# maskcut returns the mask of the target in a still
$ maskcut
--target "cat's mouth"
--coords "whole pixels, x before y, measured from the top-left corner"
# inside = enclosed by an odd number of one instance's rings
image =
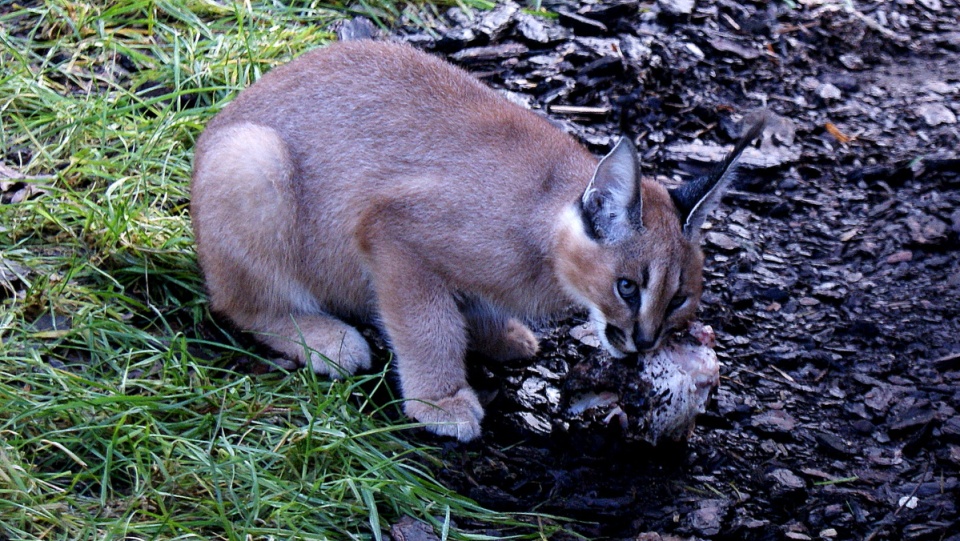
[[[657,337],[653,340],[647,341],[639,340],[636,336],[632,336],[621,328],[613,324],[605,323],[603,328],[601,341],[609,353],[616,358],[621,358],[629,356],[635,357],[657,351],[662,345],[664,333],[659,333]]]
[[[610,324],[606,324],[603,333],[612,355],[616,357],[622,357],[629,353],[637,353],[636,348],[628,337],[627,333],[617,326]],[[615,350],[620,355],[617,355],[611,350]]]
[[[655,339],[651,341],[643,341],[638,338],[637,331],[629,332],[614,324],[608,322],[599,311],[595,309],[591,315],[594,332],[603,348],[613,357],[620,359],[629,356],[633,357],[654,352],[661,347],[665,333],[659,332]]]

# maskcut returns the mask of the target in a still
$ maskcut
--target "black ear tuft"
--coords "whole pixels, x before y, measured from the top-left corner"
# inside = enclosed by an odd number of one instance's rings
[[[625,136],[598,165],[593,178],[581,197],[581,209],[587,231],[596,239],[605,243],[614,243],[623,238],[631,231],[638,228],[641,222],[642,202],[640,196],[640,173],[635,147]]]
[[[711,173],[691,181],[677,188],[670,190],[670,195],[679,212],[684,235],[691,240],[698,238],[700,228],[708,215],[718,204],[723,194],[735,177],[736,165],[744,149],[762,134],[766,120],[762,118],[743,135],[734,148],[714,169]]]

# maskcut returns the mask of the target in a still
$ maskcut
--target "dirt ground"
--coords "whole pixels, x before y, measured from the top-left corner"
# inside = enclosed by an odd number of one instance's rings
[[[506,367],[494,378],[477,377],[494,395],[483,441],[466,446],[443,442],[450,468],[440,474],[444,482],[491,508],[515,511],[535,510],[584,520],[573,528],[590,537],[626,539],[959,539],[960,401],[960,238],[960,4],[955,0],[744,2],[717,0],[616,1],[600,3],[545,3],[558,19],[533,18],[511,3],[470,17],[455,9],[432,20],[434,34],[410,28],[399,32],[405,40],[448,57],[521,103],[545,113],[601,155],[621,133],[636,137],[646,172],[671,183],[699,170],[733,144],[741,120],[759,109],[775,113],[762,147],[744,159],[743,173],[704,237],[707,258],[701,320],[716,329],[722,368],[721,388],[688,443],[658,446],[627,442],[614,428],[572,429],[536,403],[515,398],[530,374],[562,388],[563,375],[599,352],[569,335],[582,316],[543,330],[545,350],[533,366]],[[548,421],[546,430],[528,421],[535,416]]]

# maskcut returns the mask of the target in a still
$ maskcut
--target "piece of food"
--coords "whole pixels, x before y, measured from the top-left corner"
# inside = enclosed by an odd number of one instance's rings
[[[607,361],[607,367],[597,367],[611,374],[599,375],[589,368],[585,376],[597,377],[596,383],[613,386],[602,390],[581,392],[573,396],[567,411],[571,418],[583,422],[619,423],[627,439],[640,439],[655,445],[664,438],[679,441],[688,438],[694,429],[696,416],[705,411],[713,392],[719,384],[719,362],[713,349],[715,338],[712,329],[696,321],[691,325],[687,334],[651,353],[638,356],[638,365],[629,371],[617,366],[624,361]],[[567,382],[574,387],[581,387],[583,383],[575,381],[578,377],[576,368],[571,375],[574,381]]]
[[[715,340],[712,328],[695,321],[686,333],[674,337],[657,351],[630,359],[612,359],[601,351],[585,348],[590,353],[573,367],[558,359],[545,360],[524,368],[522,373],[507,378],[507,395],[517,410],[507,413],[508,422],[521,431],[545,436],[556,433],[591,434],[633,441],[645,441],[654,445],[666,439],[680,442],[691,435],[698,415],[704,412],[719,382],[719,362],[713,349]],[[591,344],[581,328],[571,332],[584,344]]]

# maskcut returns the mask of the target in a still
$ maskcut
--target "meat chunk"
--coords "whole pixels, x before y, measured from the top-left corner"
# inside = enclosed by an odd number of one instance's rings
[[[708,326],[695,321],[685,334],[652,353],[640,355],[636,365],[613,360],[587,361],[587,366],[572,370],[565,385],[571,396],[570,403],[565,412],[572,422],[585,429],[587,425],[619,423],[627,439],[646,441],[654,445],[664,439],[679,441],[688,438],[694,429],[697,415],[704,412],[714,391],[719,385],[719,362],[713,348],[715,341],[713,330]]]

